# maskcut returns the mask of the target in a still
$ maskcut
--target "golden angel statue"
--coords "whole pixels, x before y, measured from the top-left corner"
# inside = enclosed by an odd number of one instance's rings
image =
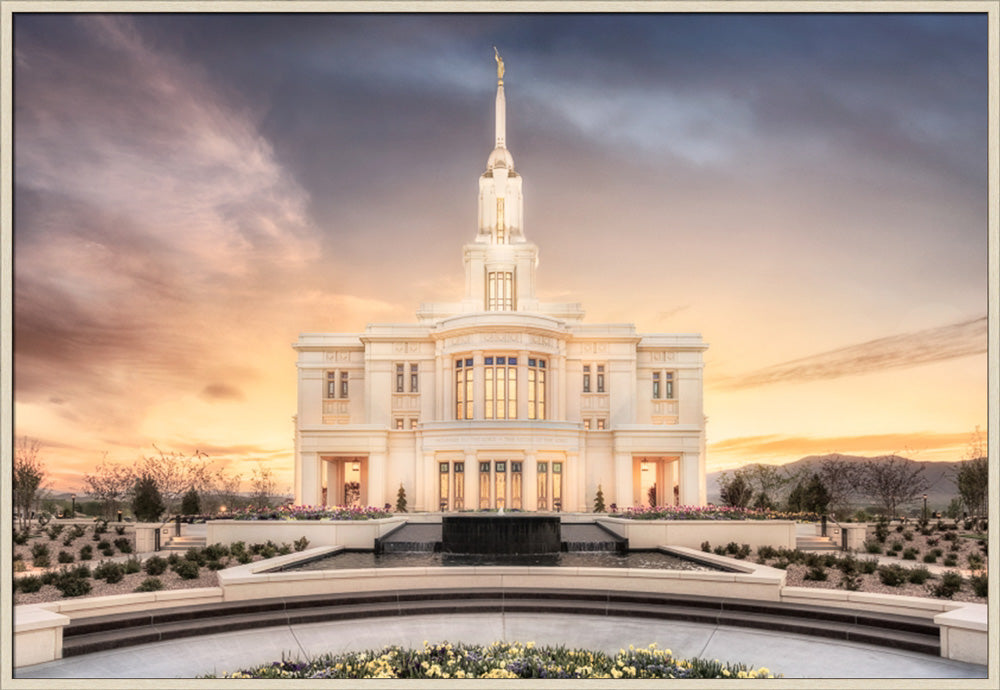
[[[503,60],[498,51],[494,45],[495,57],[497,64],[497,75],[499,80],[503,79],[505,69]]]

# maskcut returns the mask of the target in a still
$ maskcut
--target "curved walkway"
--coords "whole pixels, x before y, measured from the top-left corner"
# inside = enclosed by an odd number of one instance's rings
[[[516,613],[478,613],[398,617],[304,624],[211,635],[136,646],[64,659],[17,670],[16,678],[189,678],[208,673],[221,673],[282,659],[282,655],[304,658],[328,652],[356,651],[391,644],[420,648],[425,640],[479,643],[506,640],[597,649],[613,653],[627,645],[646,646],[653,642],[681,657],[704,657],[765,667],[788,678],[987,678],[987,667],[915,653],[862,644],[803,637],[796,635],[707,624],[641,619],[615,619],[612,625],[605,616]]]

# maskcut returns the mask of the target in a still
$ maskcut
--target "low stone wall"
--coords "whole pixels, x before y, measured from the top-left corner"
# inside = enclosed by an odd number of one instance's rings
[[[663,544],[698,549],[703,542],[708,541],[712,547],[724,546],[731,542],[750,545],[754,549],[764,546],[794,549],[796,545],[796,522],[791,520],[638,520],[608,517],[600,518],[596,521],[619,535],[628,539],[630,549],[651,549]]]
[[[842,541],[843,537],[842,532],[847,532],[847,549],[855,551],[859,551],[864,549],[868,527],[868,523],[835,523],[828,520],[827,527],[827,536],[839,545],[843,543]],[[822,535],[822,523],[817,523],[815,527],[815,533],[818,537]]]
[[[372,549],[376,539],[406,520],[405,516],[379,519],[350,521],[308,520],[259,521],[217,520],[206,522],[206,544],[220,543],[227,545],[240,541],[250,544],[270,540],[277,544],[286,543],[290,544],[303,537],[307,537],[310,546],[340,546],[357,549]]]
[[[155,551],[156,539],[156,534],[158,530],[161,535],[160,544],[165,545],[175,533],[176,529],[174,522],[170,522],[164,525],[160,523],[135,523],[135,539],[136,543],[135,548],[136,553],[147,553]]]

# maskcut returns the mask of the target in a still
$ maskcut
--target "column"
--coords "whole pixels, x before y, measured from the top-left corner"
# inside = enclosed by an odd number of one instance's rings
[[[516,388],[517,396],[517,419],[528,419],[528,363],[528,350],[519,350],[517,354],[518,359],[517,370],[517,384]]]
[[[563,503],[565,512],[575,512],[580,510],[580,494],[577,490],[579,483],[579,476],[580,472],[579,461],[579,455],[568,451],[565,455],[564,468],[564,494]]]
[[[660,505],[674,505],[675,502],[673,488],[677,481],[678,469],[678,460],[667,458],[660,461],[662,479],[658,481],[658,497],[657,503]]]
[[[327,497],[326,501],[327,505],[339,505],[342,500],[342,481],[340,479],[342,464],[343,460],[321,460],[322,464],[325,468],[327,492]]]
[[[686,452],[681,455],[680,461],[679,498],[682,505],[704,505],[706,498],[702,496],[700,477],[698,472],[699,454]]]
[[[484,416],[485,382],[484,369],[484,355],[482,350],[477,350],[473,352],[474,367],[473,384],[473,397],[474,401],[473,410],[473,419],[478,420],[482,420]]]
[[[465,450],[465,509],[470,510],[478,510],[479,506],[479,470],[477,456],[475,450]]]
[[[614,453],[615,465],[615,478],[614,493],[610,492],[605,492],[605,500],[608,505],[611,501],[607,497],[614,494],[614,501],[620,509],[632,506],[633,500],[632,492],[633,488],[632,481],[632,458],[630,453],[617,451]]]
[[[580,452],[575,454],[571,453],[569,457],[571,462],[575,462],[577,466],[576,473],[577,481],[575,489],[577,496],[577,510],[586,512],[592,509],[592,505],[587,492],[587,461],[586,446],[581,444],[581,448]]]
[[[381,508],[385,503],[385,472],[387,459],[387,455],[385,451],[371,452],[368,457],[368,470],[367,505]]]
[[[297,488],[297,502],[301,505],[319,505],[321,492],[319,459],[317,454],[312,452],[302,452],[301,457],[301,465],[300,482]]]
[[[561,340],[558,343],[558,353],[555,357],[555,365],[553,368],[554,378],[550,385],[549,391],[552,395],[555,407],[553,415],[549,418],[562,421],[567,419],[566,401],[568,393],[566,381],[566,342]]]
[[[428,492],[433,491],[433,485],[429,486],[426,482],[426,468],[435,464],[435,453],[427,451],[417,456],[417,460],[418,466],[414,468],[415,485],[414,489],[413,508],[414,511],[426,511],[431,510],[434,503],[428,496]]]
[[[537,454],[534,450],[526,450],[524,456],[524,460],[522,464],[522,501],[523,509],[527,511],[537,511]]]
[[[443,355],[443,340],[437,340],[435,344],[435,388],[433,392],[434,400],[434,420],[443,420],[453,418],[455,414],[447,415],[449,392],[454,386],[448,386],[446,372],[453,371],[453,366],[448,366],[449,360]],[[421,395],[426,396],[430,392],[421,390]]]

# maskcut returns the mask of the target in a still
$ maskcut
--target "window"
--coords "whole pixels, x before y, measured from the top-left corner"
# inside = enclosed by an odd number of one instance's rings
[[[455,393],[456,419],[473,419],[473,358],[456,359],[455,370]]]
[[[596,426],[597,430],[605,430],[606,428],[606,420],[603,418],[597,418],[596,421]]]
[[[537,510],[548,510],[548,462],[536,462],[537,472]]]
[[[326,398],[331,399],[340,398],[344,399],[348,398],[348,371],[328,371],[326,383]]]
[[[674,386],[675,376],[675,372],[671,371],[661,372],[655,370],[652,374],[653,389],[652,394],[653,399],[658,399],[662,398],[670,400],[675,399],[675,391]],[[661,387],[661,381],[665,384]]]
[[[404,429],[404,419],[402,418],[396,418],[395,421],[395,429],[400,430]]]
[[[546,360],[533,358],[528,358],[528,419],[546,419],[545,400]]]
[[[511,509],[520,510],[522,507],[522,462],[511,461],[511,476],[510,480],[511,490],[511,501],[510,505]]]
[[[454,510],[464,510],[464,462],[456,462],[453,464],[454,472]]]
[[[552,462],[552,472],[553,476],[552,483],[552,504],[555,511],[561,511],[562,505],[562,462]]]
[[[409,428],[411,429],[415,429],[417,428],[418,420],[412,417],[409,421]]]
[[[589,430],[591,427],[591,419],[587,418],[583,420],[584,428],[585,430]]]
[[[411,362],[410,367],[410,392],[416,393],[419,389],[418,382],[419,384],[419,365]]]
[[[514,273],[510,271],[489,271],[487,275],[487,284],[486,307],[487,311],[508,311],[514,309]]]
[[[490,509],[490,462],[479,462],[480,476],[480,490],[479,509]]]
[[[405,368],[403,364],[395,364],[395,389],[398,394],[404,392],[404,372]]]
[[[588,393],[592,392],[605,393],[605,365],[601,364],[594,365],[587,364],[583,366],[583,392]],[[592,378],[592,373],[596,373],[596,376]]]
[[[596,370],[597,368],[597,392],[601,393],[605,392],[605,369],[604,365],[597,365]]]
[[[487,356],[484,360],[485,407],[484,414],[486,419],[512,419],[517,417],[517,357]]]
[[[591,390],[591,369],[590,365],[583,365],[583,392],[588,394]]]
[[[395,363],[395,392],[400,393],[406,392],[406,381],[407,363]],[[419,372],[419,365],[415,363],[408,364],[409,372],[409,392],[415,393],[418,392]]]
[[[505,202],[503,197],[497,199],[497,214],[496,237],[497,244],[502,244],[506,243],[505,210]]]
[[[448,462],[439,462],[439,509],[443,512],[448,510],[448,503],[450,478],[449,471],[450,466]]]

